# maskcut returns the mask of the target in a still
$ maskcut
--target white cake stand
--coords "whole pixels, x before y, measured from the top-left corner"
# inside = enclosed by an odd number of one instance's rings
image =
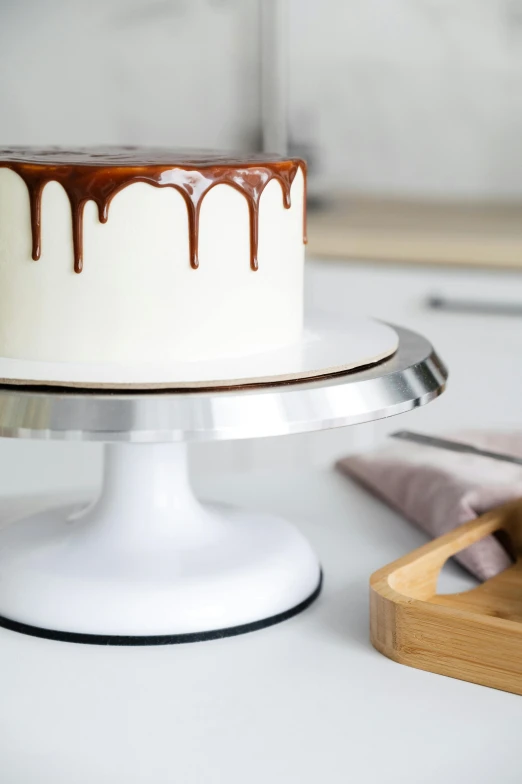
[[[133,645],[191,642],[247,632],[285,620],[306,608],[320,593],[322,576],[318,561],[308,542],[289,522],[272,516],[201,504],[192,493],[187,475],[186,442],[281,435],[356,424],[398,414],[430,402],[443,391],[448,374],[427,340],[412,332],[398,328],[399,348],[391,358],[365,369],[314,380],[226,388],[136,392],[89,391],[47,387],[4,386],[0,388],[0,437],[106,441],[104,483],[99,499],[87,508],[63,508],[17,521],[0,531],[0,625],[26,634],[67,641],[100,644]]]

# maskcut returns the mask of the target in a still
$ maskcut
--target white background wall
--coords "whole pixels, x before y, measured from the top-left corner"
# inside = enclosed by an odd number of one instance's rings
[[[250,135],[258,130],[257,18],[257,0],[242,0],[238,2],[193,0],[0,0],[0,143],[39,144],[145,143],[196,147],[248,146]]]
[[[320,0],[291,0],[290,28],[292,67],[291,90],[294,131],[309,126],[320,149],[324,180],[367,192],[396,192],[473,197],[522,195],[522,155],[519,148],[522,135],[522,0]]]
[[[522,0],[287,0],[291,131],[294,142],[317,148],[317,172],[322,183],[356,191],[477,197],[522,196]],[[0,143],[146,143],[204,147],[253,147],[259,131],[258,17],[260,0],[0,0]]]

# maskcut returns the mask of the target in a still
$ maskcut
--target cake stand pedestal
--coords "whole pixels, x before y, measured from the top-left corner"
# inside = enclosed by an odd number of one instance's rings
[[[319,563],[310,545],[292,524],[273,516],[202,504],[192,494],[187,473],[186,442],[281,435],[361,423],[401,413],[434,400],[444,389],[447,372],[428,342],[414,332],[398,328],[399,348],[392,358],[366,369],[310,381],[225,389],[138,393],[102,392],[6,386],[0,389],[0,437],[106,441],[103,491],[90,507],[54,509],[14,523],[0,531],[0,625],[35,636],[85,643],[131,645],[189,642],[246,632],[284,620],[307,607],[319,594],[322,578]]]

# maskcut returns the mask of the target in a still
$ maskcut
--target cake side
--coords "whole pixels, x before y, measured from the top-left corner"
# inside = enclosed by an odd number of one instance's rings
[[[286,159],[275,156],[227,156],[223,155],[183,154],[161,149],[127,148],[90,148],[67,151],[56,148],[13,148],[0,149],[0,167],[10,168],[21,176],[29,190],[32,237],[32,259],[39,260],[41,252],[41,207],[43,188],[51,181],[58,181],[66,191],[71,207],[75,272],[80,273],[83,267],[83,215],[86,202],[93,201],[97,205],[100,222],[107,223],[111,200],[121,189],[133,183],[144,182],[157,187],[172,187],[181,194],[187,207],[191,266],[195,269],[199,266],[198,253],[199,217],[202,202],[208,192],[218,184],[228,184],[243,194],[248,203],[250,226],[250,262],[253,270],[257,269],[260,198],[267,183],[274,179],[281,184],[284,208],[291,207],[290,189],[299,167],[305,172],[305,163],[299,158]],[[306,199],[303,214],[303,241],[306,242]]]
[[[303,233],[305,202],[305,168],[295,161],[187,161],[177,164],[135,162],[123,165],[120,158],[95,164],[4,160],[0,152],[0,356],[53,361],[167,361],[204,359],[270,350],[297,340],[302,329]],[[80,231],[75,225],[75,209],[80,213]]]

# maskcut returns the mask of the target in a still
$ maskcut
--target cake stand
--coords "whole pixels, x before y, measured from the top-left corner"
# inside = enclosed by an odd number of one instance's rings
[[[99,644],[134,645],[192,642],[243,633],[282,621],[306,608],[320,593],[322,574],[315,552],[292,524],[270,515],[201,504],[191,492],[187,470],[186,442],[275,436],[357,424],[399,414],[432,401],[443,391],[448,374],[427,340],[406,329],[396,328],[400,346],[391,358],[361,370],[310,380],[215,389],[121,392],[3,385],[0,389],[0,433],[1,437],[97,441],[106,442],[103,488],[98,499],[89,506],[55,509],[15,522],[0,531],[0,625],[26,634],[59,640]]]

